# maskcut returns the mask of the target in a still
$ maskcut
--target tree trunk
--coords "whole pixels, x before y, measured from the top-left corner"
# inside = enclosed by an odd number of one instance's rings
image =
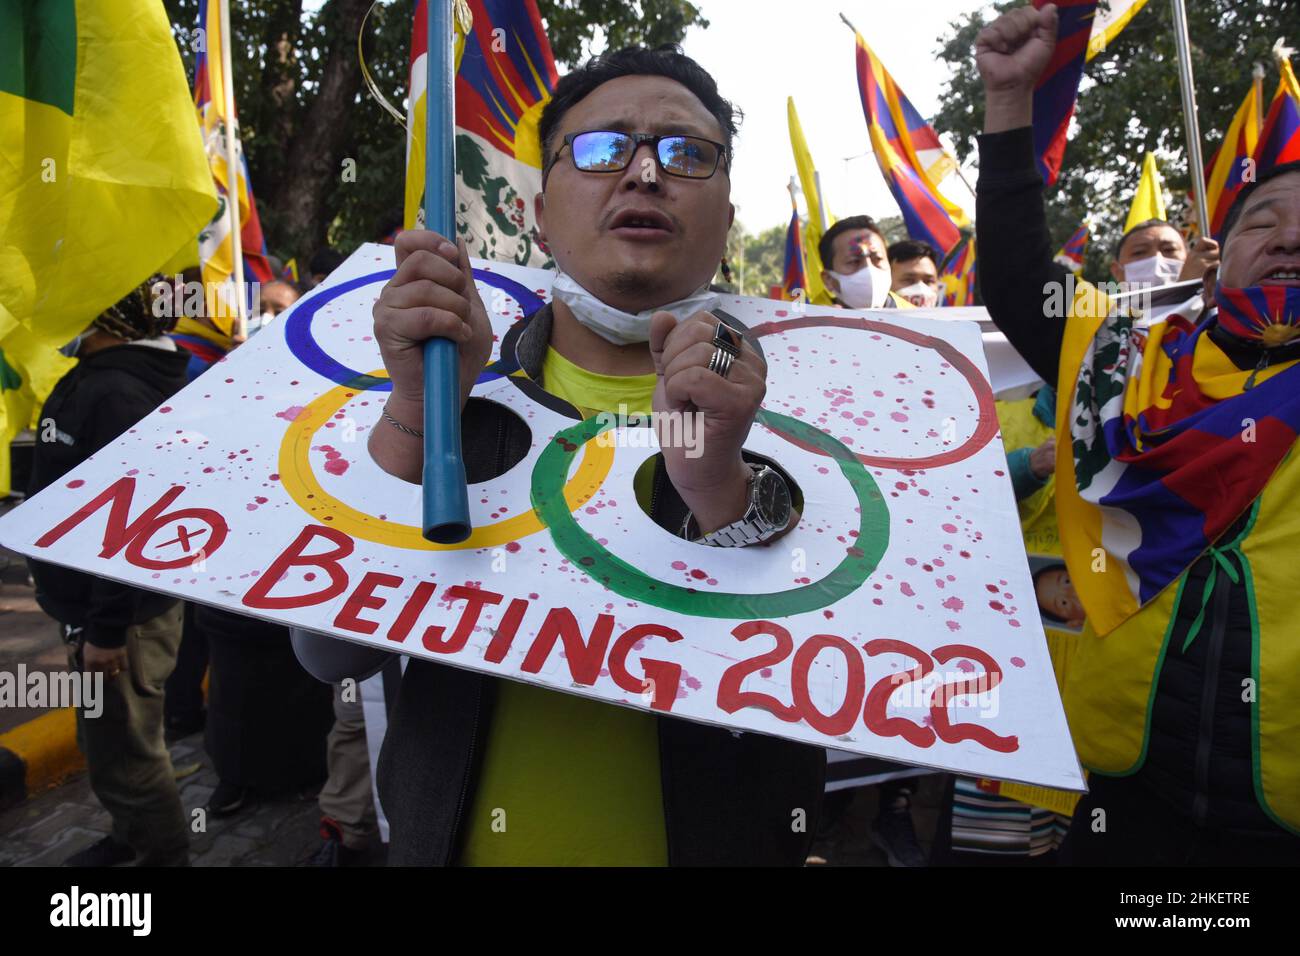
[[[298,113],[296,100],[298,67],[296,50],[301,38],[302,0],[290,0],[285,6],[276,9],[266,26],[263,37],[265,64],[261,79],[262,102],[258,132],[273,144],[274,152],[281,156],[287,153],[293,141]],[[260,164],[258,180],[259,195],[265,195],[269,208],[277,209],[285,166],[283,162],[265,162]],[[278,246],[280,236],[268,237]]]
[[[278,199],[281,238],[290,254],[304,261],[324,243],[329,220],[325,205],[332,190],[332,178],[341,174],[344,147],[350,138],[350,115],[361,86],[361,73],[356,57],[357,35],[371,0],[332,0],[323,12],[329,15],[328,33],[332,38],[316,97],[298,125],[298,132],[289,151]]]

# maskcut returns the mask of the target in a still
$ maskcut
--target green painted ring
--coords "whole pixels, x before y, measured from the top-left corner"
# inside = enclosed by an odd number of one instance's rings
[[[532,473],[531,500],[536,513],[549,528],[557,550],[593,579],[626,598],[692,616],[734,619],[766,619],[784,617],[821,609],[837,602],[861,586],[878,565],[889,543],[889,511],[878,485],[858,458],[839,441],[803,421],[762,409],[756,419],[766,426],[798,437],[836,461],[857,496],[861,520],[855,544],[846,548],[846,557],[821,580],[787,590],[763,594],[702,591],[660,581],[635,568],[606,549],[578,524],[563,496],[563,487],[573,456],[583,444],[623,421],[609,415],[594,416],[556,434],[540,455]]]

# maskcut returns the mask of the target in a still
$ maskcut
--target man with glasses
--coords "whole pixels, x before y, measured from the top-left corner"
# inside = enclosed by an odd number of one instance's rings
[[[545,176],[535,204],[541,235],[559,266],[551,303],[534,313],[506,345],[530,379],[581,418],[603,411],[699,413],[704,427],[697,458],[667,444],[656,467],[637,480],[637,499],[661,528],[709,547],[752,546],[772,541],[797,522],[790,481],[778,467],[742,449],[765,391],[765,363],[751,340],[720,311],[708,287],[735,212],[729,201],[734,112],[708,73],[673,47],[630,48],[598,57],[560,80],[540,120]],[[507,865],[802,864],[815,826],[826,769],[821,748],[662,717],[413,659],[406,670],[377,771],[381,801],[392,826],[391,861],[404,864]],[[396,240],[397,270],[375,306],[375,329],[394,390],[368,446],[377,463],[391,474],[418,483],[422,464],[422,345],[431,336],[449,337],[459,348],[465,461],[471,483],[499,475],[524,456],[531,440],[527,428],[489,403],[467,398],[493,344],[489,320],[474,285],[466,247],[428,231],[407,231]],[[378,653],[298,633],[296,639],[305,664],[325,680],[359,675],[381,666]]]

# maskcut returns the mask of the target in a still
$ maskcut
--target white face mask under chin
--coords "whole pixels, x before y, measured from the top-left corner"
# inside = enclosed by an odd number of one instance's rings
[[[671,312],[679,322],[700,311],[709,311],[717,306],[720,296],[708,290],[707,285],[686,298],[634,314],[622,311],[601,301],[570,276],[562,272],[557,274],[551,289],[553,299],[566,305],[579,323],[614,344],[623,345],[648,342],[651,319],[655,313],[663,311]]]
[[[890,273],[873,265],[868,264],[856,272],[846,275],[829,271],[839,284],[838,299],[849,308],[858,309],[880,308],[885,304],[892,281]]]
[[[1136,287],[1159,286],[1177,282],[1184,264],[1182,260],[1172,259],[1158,254],[1153,256],[1127,263],[1124,267],[1125,281],[1131,286]]]

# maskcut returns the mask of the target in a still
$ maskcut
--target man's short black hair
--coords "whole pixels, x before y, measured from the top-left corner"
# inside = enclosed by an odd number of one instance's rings
[[[1282,175],[1300,172],[1300,159],[1272,167],[1259,174],[1254,181],[1243,186],[1230,208],[1224,220],[1221,230],[1221,255],[1226,247],[1228,237],[1240,218],[1248,197],[1262,185]]]
[[[892,264],[896,262],[906,262],[921,258],[929,258],[938,270],[940,264],[939,254],[932,246],[923,241],[907,239],[896,242],[887,247],[887,260]]]
[[[887,241],[882,231],[873,218],[867,215],[858,215],[839,220],[835,223],[824,233],[819,242],[818,250],[824,268],[831,271],[834,255],[834,240],[843,233],[854,230],[866,229],[878,235],[883,243]]]
[[[1117,262],[1122,252],[1122,250],[1127,239],[1137,232],[1154,227],[1166,227],[1173,228],[1177,231],[1173,224],[1165,220],[1157,218],[1153,218],[1137,224],[1123,234],[1116,245],[1114,255]]]
[[[569,110],[604,83],[625,76],[661,76],[678,82],[695,95],[716,120],[723,133],[728,167],[731,163],[733,138],[738,134],[739,109],[720,95],[714,78],[675,44],[667,44],[654,48],[632,46],[595,56],[560,79],[541,115],[539,129],[542,148],[543,169],[548,168],[555,150],[554,138],[563,117]]]

